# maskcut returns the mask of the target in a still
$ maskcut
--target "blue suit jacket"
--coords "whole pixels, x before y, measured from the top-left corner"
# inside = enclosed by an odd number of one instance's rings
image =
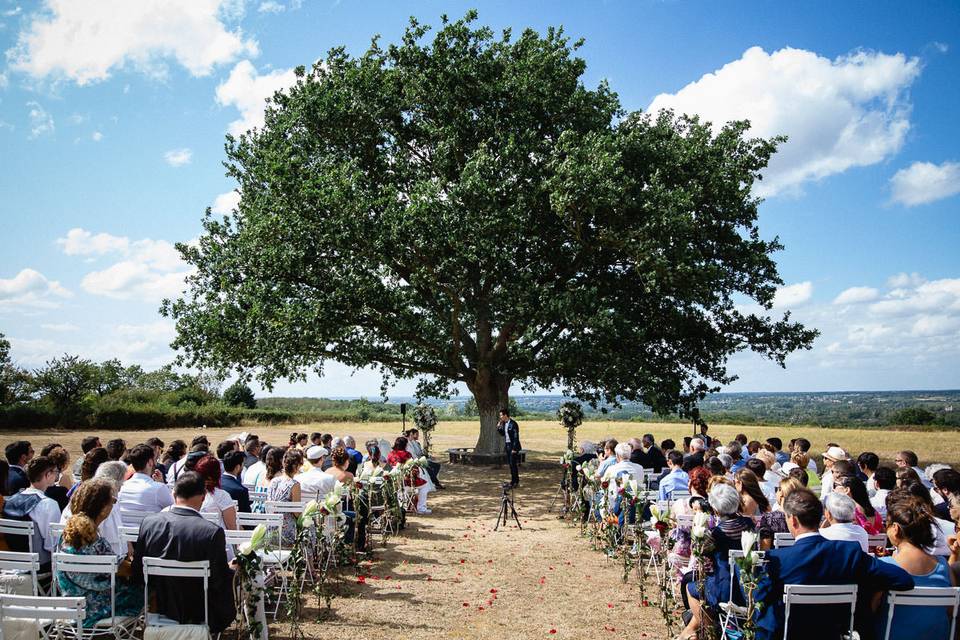
[[[238,501],[238,512],[248,513],[252,510],[249,496],[249,491],[243,484],[233,477],[223,473],[221,480],[221,488],[229,494],[233,500]]]
[[[7,482],[6,495],[14,495],[20,491],[30,486],[30,483],[25,472],[20,468],[11,465],[9,471]]]
[[[850,541],[832,541],[818,535],[799,539],[794,546],[767,552],[766,576],[762,578],[755,595],[756,601],[765,603],[757,619],[758,627],[757,640],[782,637],[784,623],[783,584],[827,585],[858,584],[858,600],[855,626],[863,638],[873,638],[873,633],[869,603],[872,593],[879,591],[913,589],[914,579],[905,571],[894,564],[882,562],[861,550],[858,543]],[[815,610],[808,606],[792,606],[788,640],[836,640],[849,628],[849,608],[845,605],[816,605]]]

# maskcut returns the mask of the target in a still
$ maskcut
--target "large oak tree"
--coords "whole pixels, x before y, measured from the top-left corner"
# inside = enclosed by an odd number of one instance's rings
[[[331,360],[357,367],[376,365],[386,377],[419,377],[421,393],[437,393],[460,381],[474,394],[481,415],[478,450],[492,453],[502,448],[495,430],[497,409],[507,404],[510,384],[558,388],[591,402],[641,400],[661,412],[686,410],[707,392],[733,380],[725,363],[734,352],[750,349],[781,363],[793,349],[808,348],[817,333],[769,312],[779,277],[772,256],[782,246],[760,236],[752,187],[780,140],[748,139],[746,122],[730,123],[715,131],[693,117],[626,113],[606,82],[591,90],[583,84],[585,64],[561,29],[495,34],[469,14],[462,20],[444,23],[431,39],[428,28],[412,21],[399,44],[382,47],[376,39],[360,58],[336,48],[310,69],[298,68],[296,85],[272,98],[263,127],[226,143],[228,174],[237,180],[242,197],[235,212],[218,220],[208,212],[199,244],[178,248],[196,270],[185,298],[163,306],[174,319],[185,364],[233,368],[269,384],[280,378],[299,377]],[[749,300],[759,304],[760,313],[742,311]]]

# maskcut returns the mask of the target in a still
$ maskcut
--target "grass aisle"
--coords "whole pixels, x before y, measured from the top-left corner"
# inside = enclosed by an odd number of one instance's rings
[[[406,531],[378,551],[375,562],[363,568],[364,577],[343,583],[343,596],[334,600],[334,619],[320,625],[310,624],[305,627],[307,637],[330,637],[332,632],[358,638],[394,637],[407,638],[570,638],[599,637],[664,638],[665,630],[655,607],[641,608],[639,591],[633,583],[622,584],[620,563],[605,561],[576,530],[547,512],[557,484],[556,470],[523,470],[516,500],[524,530],[511,526],[492,531],[499,506],[500,484],[508,470],[445,466],[442,479],[449,488],[431,495],[432,516],[413,516]],[[272,625],[271,637],[283,636],[287,629],[282,625]]]

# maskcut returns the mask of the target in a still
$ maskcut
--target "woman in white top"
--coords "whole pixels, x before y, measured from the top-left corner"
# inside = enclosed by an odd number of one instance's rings
[[[201,513],[217,513],[220,517],[220,524],[224,529],[237,530],[237,512],[233,500],[227,492],[220,487],[221,475],[220,461],[212,455],[208,455],[196,463],[195,471],[204,479],[207,491],[200,509]]]

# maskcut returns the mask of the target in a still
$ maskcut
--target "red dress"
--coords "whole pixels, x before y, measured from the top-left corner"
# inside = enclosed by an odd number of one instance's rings
[[[397,467],[402,465],[409,460],[412,459],[412,455],[406,450],[391,450],[387,457],[387,463],[392,467]],[[426,484],[426,480],[419,478],[419,468],[414,468],[412,473],[413,481],[413,485],[418,487]]]

